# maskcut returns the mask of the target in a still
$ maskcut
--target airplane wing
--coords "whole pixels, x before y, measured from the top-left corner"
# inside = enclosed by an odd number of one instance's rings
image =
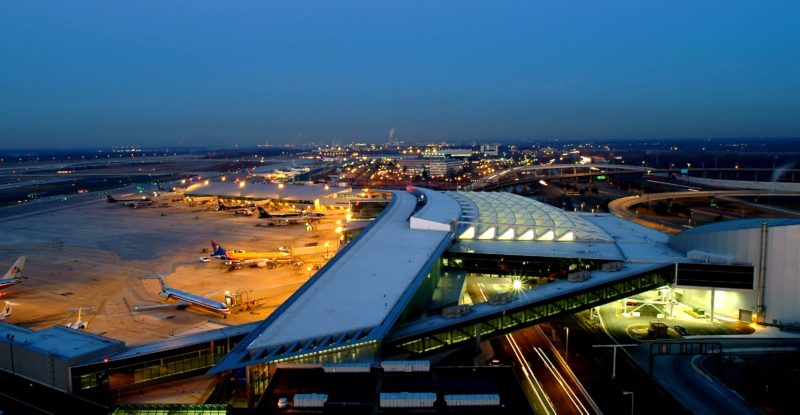
[[[181,308],[185,308],[191,305],[187,302],[180,301],[182,302],[154,305],[140,305],[134,306],[132,311],[136,312],[155,311],[167,309]]]

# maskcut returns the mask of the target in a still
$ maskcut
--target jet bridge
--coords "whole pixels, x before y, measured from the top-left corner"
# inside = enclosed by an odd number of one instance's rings
[[[565,281],[549,284],[532,292],[519,291],[511,302],[487,302],[475,305],[466,313],[459,313],[453,317],[433,316],[399,326],[392,331],[383,342],[383,356],[397,354],[423,354],[461,346],[488,337],[498,336],[560,316],[591,308],[672,283],[674,279],[675,264],[629,264],[624,271],[612,272],[594,271],[589,280],[579,283]]]

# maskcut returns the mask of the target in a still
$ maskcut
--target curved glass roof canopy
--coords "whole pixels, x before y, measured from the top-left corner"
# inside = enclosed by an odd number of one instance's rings
[[[456,231],[457,239],[466,240],[555,241],[613,241],[613,238],[600,228],[577,215],[570,214],[554,207],[515,194],[498,192],[446,192],[461,205],[462,213]]]

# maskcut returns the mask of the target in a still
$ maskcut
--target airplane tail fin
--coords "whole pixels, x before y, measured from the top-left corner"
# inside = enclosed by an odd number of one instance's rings
[[[140,276],[139,279],[158,279],[163,291],[170,287],[167,286],[164,276],[161,274],[155,274],[157,275]]]
[[[259,218],[268,218],[271,216],[263,207],[259,206],[257,208],[259,212]]]
[[[215,240],[211,240],[211,244],[214,256],[218,256],[222,257],[226,256],[226,252],[224,248]]]
[[[11,315],[12,309],[12,304],[15,304],[8,301],[4,302],[6,304],[2,312],[0,312],[0,319],[4,319]]]
[[[13,279],[22,277],[22,273],[26,260],[26,256],[20,256],[5,275],[2,279]]]
[[[116,203],[117,201],[113,196],[109,195],[107,195],[107,203]]]

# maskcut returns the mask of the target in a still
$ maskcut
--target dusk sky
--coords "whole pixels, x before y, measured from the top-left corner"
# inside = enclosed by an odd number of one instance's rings
[[[146,146],[252,145],[265,142],[312,141],[324,143],[358,141],[385,142],[394,127],[395,138],[410,141],[491,141],[554,138],[774,137],[800,136],[800,1],[712,1],[598,0],[456,1],[57,1],[5,0],[0,3],[0,148],[100,146],[135,144]]]

